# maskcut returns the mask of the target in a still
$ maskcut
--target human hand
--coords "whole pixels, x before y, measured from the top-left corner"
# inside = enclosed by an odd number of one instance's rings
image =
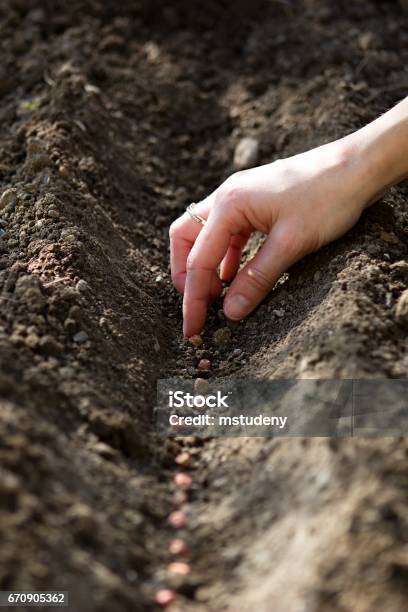
[[[355,224],[364,208],[375,200],[388,180],[386,173],[379,173],[385,164],[378,164],[375,169],[367,162],[363,142],[376,139],[370,135],[380,131],[373,121],[371,130],[359,141],[355,134],[296,156],[234,174],[193,210],[207,221],[203,227],[185,213],[173,223],[170,229],[172,279],[175,286],[184,296],[183,303],[184,335],[188,337],[201,332],[205,321],[208,302],[220,295],[223,281],[232,281],[224,300],[224,312],[229,319],[238,320],[244,318],[260,303],[283,273],[300,258],[342,235]],[[259,252],[238,272],[242,251],[250,235],[257,229],[268,236]]]

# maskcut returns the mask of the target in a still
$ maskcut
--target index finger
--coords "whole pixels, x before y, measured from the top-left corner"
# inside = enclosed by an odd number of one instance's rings
[[[198,236],[194,245],[191,250],[187,260],[187,271],[184,291],[183,308],[183,331],[185,336],[190,337],[201,332],[206,318],[207,305],[211,297],[214,273],[224,257],[230,244],[231,233],[225,217],[212,209],[205,225]]]
[[[170,229],[170,265],[173,284],[180,293],[184,292],[185,281],[186,277],[186,262],[192,248],[203,227],[195,221],[185,212],[182,216],[177,219],[172,225]],[[206,219],[208,216],[211,205],[211,195],[197,205],[196,210],[199,215]]]

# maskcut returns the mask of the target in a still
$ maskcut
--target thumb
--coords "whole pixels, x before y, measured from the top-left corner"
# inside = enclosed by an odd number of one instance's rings
[[[223,308],[226,316],[234,320],[240,320],[249,314],[263,299],[271,290],[279,278],[301,255],[301,245],[296,233],[284,224],[276,224],[258,252],[244,267],[238,274],[232,283],[226,295]]]

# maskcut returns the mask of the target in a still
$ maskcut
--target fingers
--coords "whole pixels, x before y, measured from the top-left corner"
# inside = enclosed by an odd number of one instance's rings
[[[187,267],[187,273],[184,294],[183,307],[184,335],[188,337],[201,332],[205,321],[208,302],[211,298],[211,292],[214,291],[213,285],[214,272],[224,257],[230,245],[231,233],[229,224],[225,216],[213,209],[210,213],[206,224],[200,232],[188,258]],[[221,289],[221,281],[219,281],[219,289]]]
[[[180,293],[184,292],[185,281],[186,277],[186,265],[187,259],[196,239],[203,227],[191,218],[186,211],[181,217],[174,222],[170,228],[170,258],[172,281],[176,288]],[[208,198],[196,206],[197,213],[205,219],[207,219],[209,213],[211,202]]]
[[[249,236],[240,234],[232,237],[230,243],[227,253],[221,264],[220,273],[220,277],[222,281],[230,281],[236,274],[240,264],[242,252],[248,240]]]
[[[223,308],[227,317],[234,320],[240,320],[249,314],[262,300],[269,292],[286,269],[301,257],[301,238],[294,229],[278,223],[273,228],[262,247],[255,256],[238,274],[232,283],[225,298]]]

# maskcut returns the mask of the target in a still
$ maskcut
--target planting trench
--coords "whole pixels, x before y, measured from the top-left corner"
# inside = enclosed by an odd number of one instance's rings
[[[228,439],[164,441],[157,436],[151,419],[158,377],[196,377],[197,350],[181,340],[180,298],[171,286],[168,264],[168,226],[191,200],[202,198],[232,172],[233,149],[241,137],[251,135],[260,140],[260,163],[284,157],[345,134],[375,117],[406,94],[408,49],[407,17],[398,2],[239,2],[208,2],[204,9],[196,2],[74,2],[61,4],[9,0],[0,5],[0,188],[2,195],[0,254],[0,391],[0,492],[1,532],[0,583],[2,589],[68,590],[72,610],[155,610],[157,591],[168,587],[179,594],[173,609],[251,611],[401,611],[407,609],[407,447],[405,439],[301,440]],[[222,347],[213,341],[213,333],[226,326],[217,303],[210,308],[201,357],[210,359],[212,378],[375,378],[408,376],[407,334],[394,317],[397,300],[407,285],[407,184],[394,189],[344,238],[295,265],[251,318],[231,329],[231,336]],[[169,525],[168,516],[175,508],[175,459],[183,450],[191,455],[189,499],[180,506],[188,523],[181,531]],[[188,545],[189,575],[169,573],[168,542],[179,532]],[[254,253],[260,241],[255,237],[248,250]]]

